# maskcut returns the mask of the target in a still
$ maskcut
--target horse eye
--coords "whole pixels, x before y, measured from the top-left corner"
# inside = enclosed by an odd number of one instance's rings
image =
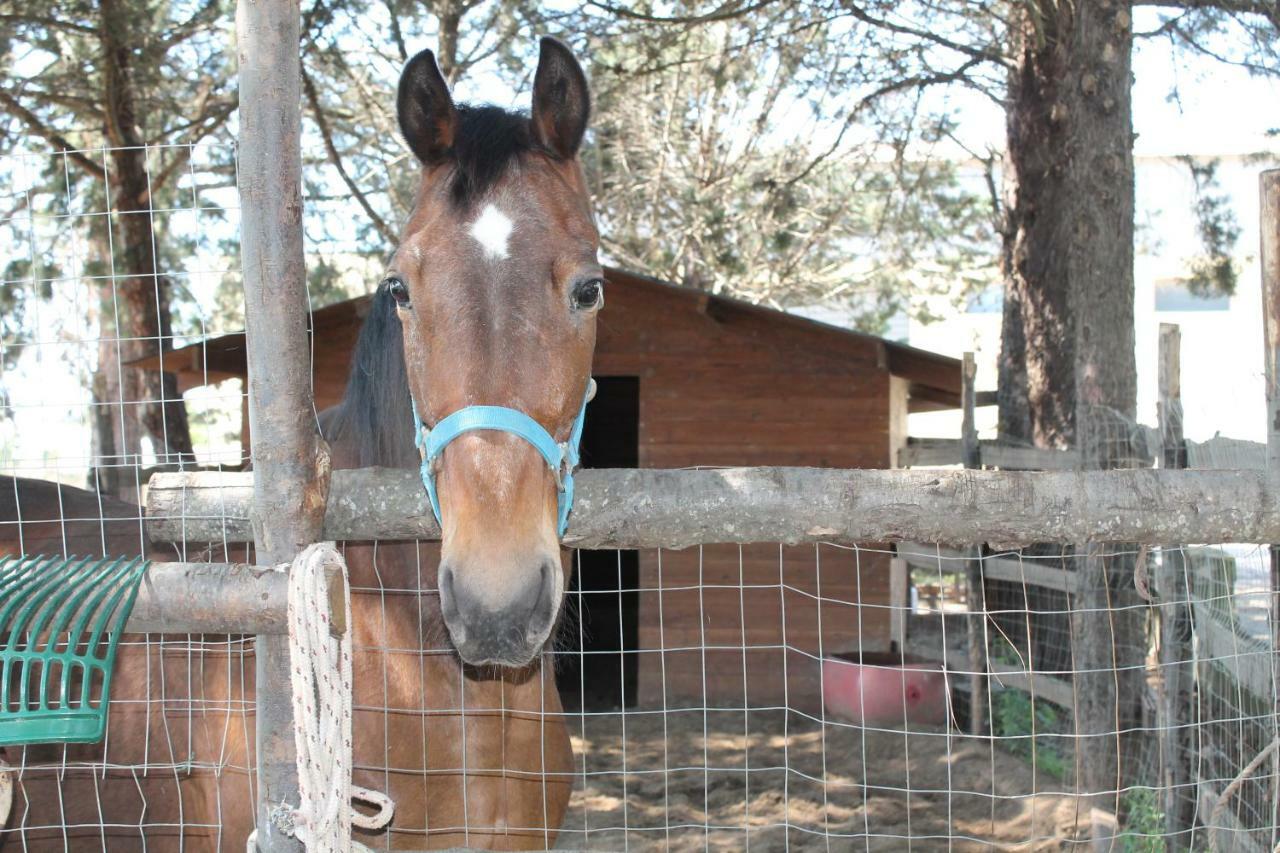
[[[383,284],[396,303],[398,307],[407,307],[410,302],[410,296],[407,286],[403,280],[397,276],[392,276],[384,280]]]
[[[573,307],[578,310],[589,310],[598,308],[603,305],[603,281],[599,279],[591,279],[577,284],[574,288],[572,294]]]

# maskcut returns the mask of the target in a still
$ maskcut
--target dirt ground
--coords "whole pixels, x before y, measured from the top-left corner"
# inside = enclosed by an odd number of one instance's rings
[[[557,849],[632,850],[1055,850],[1084,835],[1088,814],[1057,777],[1034,773],[1026,762],[980,741],[938,729],[877,731],[776,711],[707,711],[695,710],[661,714],[635,713],[590,715],[571,721],[575,754],[585,781],[575,790]]]

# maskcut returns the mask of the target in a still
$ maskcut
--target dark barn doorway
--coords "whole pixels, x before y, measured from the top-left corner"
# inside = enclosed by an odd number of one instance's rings
[[[567,602],[569,608],[558,645],[556,680],[566,711],[601,711],[635,706],[638,663],[639,554],[635,551],[602,551],[578,550]],[[588,407],[581,445],[582,468],[635,468],[639,462],[639,377],[596,377],[597,393]]]

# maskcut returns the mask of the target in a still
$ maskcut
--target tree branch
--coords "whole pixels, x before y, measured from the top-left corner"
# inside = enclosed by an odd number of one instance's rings
[[[210,110],[203,118],[207,123],[200,127],[194,135],[186,141],[185,145],[179,149],[173,160],[152,179],[152,192],[166,185],[169,179],[189,161],[194,146],[221,126],[236,108],[236,102],[223,103],[218,109]]]
[[[396,46],[401,62],[406,62],[408,59],[408,54],[402,31],[399,22],[399,16],[392,0],[384,0],[384,5],[388,13],[392,40]]]
[[[192,13],[186,20],[169,30],[152,49],[153,53],[163,56],[168,50],[199,32],[202,28],[210,26],[218,20],[218,0],[206,0],[205,4]]]
[[[29,24],[64,30],[87,35],[96,35],[98,31],[94,27],[70,21],[66,21],[45,16],[7,13],[8,14],[0,14],[0,22],[6,23]]]
[[[721,21],[744,16],[760,10],[777,1],[775,0],[762,0],[740,8],[737,4],[726,3],[714,11],[704,15],[684,16],[662,16],[643,13],[597,0],[588,0],[587,4],[619,17],[652,23],[677,24],[700,24]]]
[[[853,2],[846,2],[842,5],[857,19],[872,26],[898,34],[925,40],[975,59],[993,62],[1011,68],[1011,64],[1001,52],[992,48],[976,48],[945,38],[937,33],[900,24],[895,24],[883,19],[873,17]]]
[[[838,150],[846,133],[863,110],[876,99],[895,92],[915,88],[924,88],[935,85],[953,82],[962,79],[969,70],[986,60],[981,57],[974,57],[953,71],[929,76],[916,76],[888,83],[861,98],[849,113],[835,139],[828,148],[811,160],[809,164],[798,173],[787,180],[786,185],[790,187],[803,180],[824,161]]]
[[[301,75],[304,92],[330,159],[344,183],[352,193],[381,236],[393,245],[398,244],[398,237],[376,211],[372,207],[365,194],[356,184],[347,171],[333,141],[332,133],[321,107],[316,89],[309,75],[304,68]]]
[[[1274,20],[1279,13],[1276,4],[1267,0],[1132,0],[1131,5],[1135,7],[1152,7],[1176,9],[1186,11],[1202,10],[1211,11],[1218,11],[1236,14],[1257,14]]]
[[[0,88],[0,107],[20,121],[36,134],[62,149],[62,153],[88,173],[99,178],[106,177],[104,168],[83,154],[77,147],[55,130],[44,124],[38,116],[24,106],[5,88]]]

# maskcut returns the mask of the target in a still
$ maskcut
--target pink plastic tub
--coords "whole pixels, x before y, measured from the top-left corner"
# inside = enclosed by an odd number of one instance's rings
[[[900,726],[906,724],[943,725],[948,719],[947,679],[938,664],[908,661],[904,664],[901,655],[869,654],[854,654],[826,659],[823,663],[823,698],[825,707],[830,714],[857,723],[875,726]]]

